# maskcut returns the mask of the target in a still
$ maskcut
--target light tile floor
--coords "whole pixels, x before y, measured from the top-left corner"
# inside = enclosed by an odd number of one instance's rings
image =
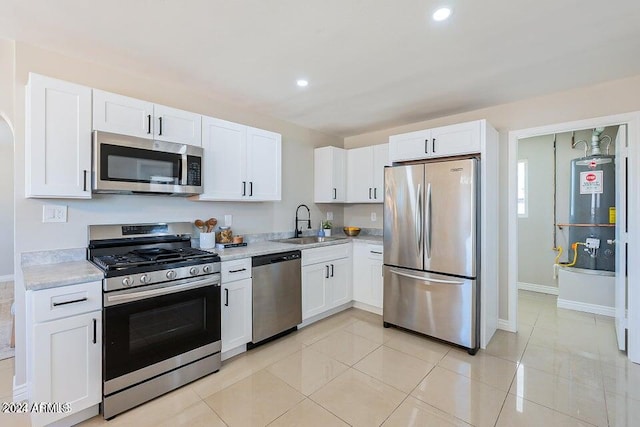
[[[519,298],[519,333],[497,332],[487,349],[473,356],[456,348],[396,329],[384,329],[380,317],[352,308],[283,338],[224,362],[221,371],[125,413],[107,422],[96,416],[82,425],[135,426],[237,426],[259,425],[282,426],[525,426],[640,426],[640,365],[632,364],[617,350],[612,319],[589,314],[557,309],[555,297],[521,291]],[[0,362],[0,400],[9,400],[13,365],[11,359]],[[0,415],[0,426],[29,425],[25,417]]]

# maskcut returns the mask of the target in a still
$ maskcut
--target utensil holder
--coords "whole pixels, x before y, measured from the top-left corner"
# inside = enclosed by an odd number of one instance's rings
[[[201,249],[205,249],[214,248],[216,243],[215,241],[215,237],[216,233],[214,232],[201,232],[200,235],[200,247]]]

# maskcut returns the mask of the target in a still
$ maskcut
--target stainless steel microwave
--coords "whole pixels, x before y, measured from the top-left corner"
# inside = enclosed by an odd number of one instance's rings
[[[93,155],[92,188],[94,193],[139,194],[158,194],[182,196],[198,195],[203,192],[202,178],[203,148],[190,145],[134,137],[99,131],[93,131]]]

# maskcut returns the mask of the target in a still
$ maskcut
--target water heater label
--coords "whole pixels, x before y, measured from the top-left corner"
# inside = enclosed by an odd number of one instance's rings
[[[599,194],[603,193],[603,170],[597,171],[580,172],[580,194]]]

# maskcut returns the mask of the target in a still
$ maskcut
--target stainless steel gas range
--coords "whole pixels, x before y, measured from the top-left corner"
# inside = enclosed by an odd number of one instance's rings
[[[220,369],[221,331],[220,308],[220,258],[215,254],[191,247],[192,223],[163,223],[159,224],[103,225],[89,226],[88,259],[104,272],[103,291],[103,416],[107,419],[158,396]]]

